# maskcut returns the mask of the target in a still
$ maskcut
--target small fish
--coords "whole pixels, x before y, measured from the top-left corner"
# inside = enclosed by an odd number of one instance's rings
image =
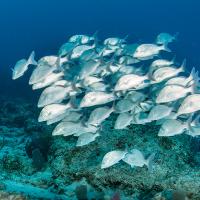
[[[156,41],[156,43],[159,44],[165,44],[165,45],[174,41],[174,39],[175,41],[178,35],[178,33],[173,36],[168,33],[161,33],[157,36]]]
[[[100,125],[103,121],[109,117],[114,110],[114,107],[110,108],[111,107],[103,106],[105,107],[100,107],[93,110],[90,115],[88,121],[85,123],[96,126]]]
[[[70,122],[66,121],[68,122],[62,121],[64,122],[60,122],[54,129],[52,133],[53,136],[60,135],[68,136],[81,132],[83,129],[83,125],[79,122]]]
[[[128,112],[124,112],[126,113],[120,113],[117,118],[115,122],[114,129],[124,129],[131,124],[131,122],[133,118],[133,116]]]
[[[52,66],[56,66],[57,65],[60,58],[57,56],[51,55],[53,56],[45,56],[41,58],[38,62],[38,66],[47,65]]]
[[[175,60],[175,58],[171,59],[173,60],[158,59],[153,61],[151,65],[151,67],[159,67],[170,66],[174,64]]]
[[[66,56],[67,55],[71,53],[73,49],[77,46],[76,44],[71,42],[68,42],[64,44],[60,47],[58,54],[60,57]]]
[[[159,46],[155,44],[143,44],[139,46],[138,46],[133,55],[133,57],[141,60],[144,60],[152,58],[157,55],[158,55],[161,50],[170,52],[172,51],[168,49],[165,45]]]
[[[150,121],[158,120],[166,117],[169,116],[172,111],[172,108],[165,105],[155,105],[157,106],[153,107],[149,113],[148,118]]]
[[[94,134],[98,132],[100,128],[101,127],[90,125],[86,125],[85,123],[81,122],[81,126],[82,126],[81,130],[80,130],[73,135],[77,137],[78,137],[83,134],[86,133],[93,133]],[[65,137],[65,134],[64,135]]]
[[[46,121],[54,118],[60,115],[65,113],[68,109],[72,108],[72,105],[70,101],[69,103],[65,104],[51,104],[46,106],[41,110],[38,120],[38,122]]]
[[[114,91],[127,90],[132,89],[136,89],[143,83],[147,80],[148,80],[148,76],[147,75],[145,76],[141,76],[134,74],[127,74],[129,75],[125,75],[120,78],[117,82],[117,83],[114,88]]]
[[[169,67],[163,67],[158,69],[153,73],[152,78],[153,79],[152,84],[153,82],[157,83],[161,82],[169,78],[173,77],[177,75],[181,72],[184,72],[186,63],[186,60],[184,60],[181,66],[182,67],[177,68]]]
[[[186,123],[184,123],[175,119],[167,119],[161,126],[160,130],[159,131],[158,136],[163,136],[167,137],[181,134],[185,131],[187,130],[188,126],[188,124]]]
[[[164,117],[163,118],[156,121],[156,125],[162,125],[166,120],[171,119],[177,119],[177,112],[176,114],[173,110],[168,116]]]
[[[82,114],[74,111],[69,111],[65,117],[64,117],[62,121],[65,122],[63,121],[68,122],[66,121],[71,122],[78,122],[82,116]]]
[[[131,100],[133,103],[136,103],[144,101],[146,99],[146,95],[140,92],[134,91],[130,91],[130,93],[129,91],[125,97],[125,99]]]
[[[82,99],[79,107],[81,108],[86,107],[90,107],[92,106],[105,104],[115,100],[116,98],[116,97],[113,93],[99,92],[89,92],[87,93],[86,93],[84,97]]]
[[[59,135],[68,136],[72,135],[78,137],[82,134],[87,133],[96,133],[98,131],[99,127],[91,126],[85,126],[81,121],[79,122],[63,121],[59,123],[54,129],[52,133],[52,135]]]
[[[174,77],[168,80],[165,84],[166,85],[180,85],[185,87],[190,85],[188,84],[198,83],[199,81],[198,72],[195,72],[195,68],[193,68],[189,76],[187,77],[182,76],[176,77]]]
[[[126,163],[129,164],[132,168],[136,166],[139,167],[143,167],[145,165],[147,166],[149,171],[152,171],[152,163],[155,156],[154,152],[153,154],[151,154],[146,160],[145,158],[141,151],[140,151],[136,149],[133,149],[129,152],[128,152],[122,160]]]
[[[37,65],[37,63],[34,58],[35,56],[35,52],[33,51],[30,55],[28,59],[29,60],[23,59],[19,60],[14,67],[14,69],[12,69],[13,73],[12,74],[12,79],[14,80],[19,78],[24,75],[24,74],[28,69],[29,65]]]
[[[114,37],[110,38],[108,38],[104,40],[103,44],[105,45],[109,45],[114,46],[119,45],[126,42],[126,39],[125,41],[126,38],[122,39]]]
[[[117,163],[124,158],[127,153],[126,151],[114,150],[115,151],[111,151],[106,154],[103,158],[101,165],[101,169],[104,169],[112,166]]]
[[[86,44],[96,39],[96,32],[93,36],[81,35],[74,35],[70,37],[68,41],[74,43],[82,44]]]
[[[131,110],[135,107],[135,105],[131,100],[127,99],[124,99],[120,100],[116,103],[115,108],[115,112],[120,113],[127,112]]]
[[[83,146],[88,144],[94,141],[95,141],[96,137],[100,136],[99,133],[94,134],[92,133],[85,133],[81,134],[78,138],[76,145],[77,146]]]
[[[48,77],[49,74],[54,73],[52,72],[56,70],[56,67],[55,66],[51,66],[46,64],[44,65],[38,65],[37,68],[35,68],[31,75],[30,80],[29,78],[29,83],[30,85],[35,84],[42,81],[47,77]]]
[[[79,79],[81,79],[81,80],[86,78],[87,77],[91,75],[95,72],[97,68],[100,64],[101,63],[100,61],[90,60],[86,62],[81,66],[81,69],[79,75]]]
[[[49,77],[47,77],[40,82],[33,84],[32,89],[34,90],[43,88],[51,85],[55,82],[59,80],[61,80],[64,75],[64,73],[62,72],[58,72],[60,73],[51,73],[47,76]]]
[[[55,118],[50,119],[46,121],[46,124],[49,125],[56,123],[62,120],[68,115],[69,115],[70,112],[66,112],[64,113],[59,115],[54,117]]]
[[[180,85],[166,85],[160,92],[156,99],[156,103],[166,103],[170,102],[175,101],[186,96],[190,93],[194,93],[195,90],[194,85],[190,86],[191,87],[186,88]]]
[[[95,47],[96,44],[92,44],[94,45],[84,45],[76,46],[72,51],[71,55],[71,59],[76,59],[80,57],[84,52],[90,49],[96,48]]]
[[[60,86],[53,86],[55,85],[48,87],[44,90],[40,96],[38,103],[38,107],[43,107],[50,104],[55,103],[60,103],[65,99],[67,98],[68,94],[69,90],[68,92],[68,86],[67,88]]]
[[[192,94],[188,96],[187,96],[183,101],[177,112],[177,115],[187,114],[196,112],[196,111],[200,110],[200,94]]]

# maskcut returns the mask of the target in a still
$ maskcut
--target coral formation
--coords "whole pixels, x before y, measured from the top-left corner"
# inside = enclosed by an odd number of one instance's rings
[[[193,142],[188,135],[175,136],[171,138],[158,138],[157,133],[158,127],[153,124],[145,125],[132,125],[128,130],[114,130],[112,121],[115,116],[111,116],[111,119],[104,122],[103,137],[99,137],[96,141],[88,145],[81,147],[76,147],[76,142],[75,138],[65,137],[59,136],[50,138],[52,127],[41,124],[35,121],[36,112],[35,106],[21,99],[18,105],[15,101],[9,100],[9,107],[13,108],[5,115],[7,111],[7,104],[8,100],[2,100],[2,106],[0,112],[1,125],[0,126],[0,142],[1,146],[0,155],[0,168],[1,172],[0,177],[1,182],[0,189],[2,198],[19,199],[77,199],[86,194],[79,194],[86,191],[85,185],[87,186],[87,199],[111,199],[117,191],[120,195],[120,199],[127,200],[133,200],[149,199],[156,200],[164,199],[169,200],[182,190],[187,199],[196,200],[200,199],[200,194],[199,163],[197,162],[200,158],[198,147],[191,147]],[[156,152],[152,173],[147,172],[146,166],[140,168],[132,168],[128,165],[121,163],[107,169],[100,169],[100,162],[106,152],[115,149],[124,149],[125,142],[130,147],[135,147],[140,149],[148,155],[152,152]],[[43,151],[40,145],[44,146],[48,150],[48,154],[44,156],[45,163],[40,169],[35,167],[34,162],[31,155],[34,149],[39,149],[41,154]],[[28,115],[24,123],[31,128],[23,128],[19,125],[22,123],[16,124],[15,117],[19,118],[24,115]],[[41,128],[38,130],[34,129],[37,125]],[[15,112],[15,110],[23,110],[24,112]],[[27,107],[34,107],[28,111]],[[5,125],[9,121],[8,126]],[[190,148],[194,148],[193,152]],[[37,141],[37,146],[34,141]]]

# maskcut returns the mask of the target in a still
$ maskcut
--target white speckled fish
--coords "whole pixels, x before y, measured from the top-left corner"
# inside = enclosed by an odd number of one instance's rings
[[[101,169],[109,168],[110,167],[116,164],[121,160],[124,158],[127,153],[126,151],[114,150],[115,151],[111,151],[106,154],[103,158],[101,165]]]
[[[154,158],[155,154],[154,153],[152,154],[146,159],[145,158],[141,151],[140,151],[136,149],[133,149],[129,152],[128,152],[122,160],[128,164],[132,167],[136,167],[135,166],[139,167],[143,167],[145,165],[148,167],[149,171],[152,171],[152,162]]]
[[[13,71],[12,75],[12,79],[14,80],[19,78],[24,75],[24,73],[28,70],[28,66],[31,65],[37,65],[37,63],[34,58],[35,56],[35,52],[33,51],[29,57],[28,60],[24,59],[19,60],[16,64],[12,70]]]

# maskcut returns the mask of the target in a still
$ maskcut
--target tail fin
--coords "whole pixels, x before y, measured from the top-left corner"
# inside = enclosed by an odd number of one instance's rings
[[[198,75],[198,71],[196,72],[195,73],[195,69],[194,66],[190,74],[190,75],[187,79],[187,85],[185,86],[191,86],[192,88],[192,93],[194,93],[198,91],[200,85],[199,80],[200,82],[200,79]]]
[[[35,60],[35,53],[33,50],[28,59],[28,64],[33,65],[37,65],[37,62]]]
[[[147,158],[146,162],[147,168],[148,166],[148,171],[151,172],[153,171],[153,162],[155,155],[155,153],[153,153]]]
[[[168,45],[164,44],[161,46],[161,50],[169,52],[171,52],[171,50],[166,46]]]
[[[189,83],[193,80],[195,79],[196,75],[195,68],[193,67],[189,76],[187,79],[188,84]]]
[[[184,59],[179,69],[180,69],[181,72],[184,72],[186,68],[186,59]]]

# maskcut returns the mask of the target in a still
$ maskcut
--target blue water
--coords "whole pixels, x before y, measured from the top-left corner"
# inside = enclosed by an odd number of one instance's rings
[[[174,33],[179,32],[179,38],[177,42],[173,47],[179,61],[180,60],[187,57],[188,67],[194,66],[200,69],[200,55],[199,51],[200,41],[200,1],[196,0],[168,0],[166,1],[154,0],[77,0],[24,0],[0,0],[0,78],[1,84],[0,91],[3,96],[4,94],[15,97],[19,96],[31,99],[33,94],[27,83],[28,78],[28,74],[14,82],[11,79],[11,69],[17,60],[28,56],[32,50],[35,50],[37,58],[47,55],[56,53],[60,45],[65,42],[70,35],[75,34],[92,34],[96,31],[99,31],[99,37],[103,39],[109,36],[117,36],[122,37],[129,35],[129,41],[146,41],[151,42],[159,32],[164,32]]]

